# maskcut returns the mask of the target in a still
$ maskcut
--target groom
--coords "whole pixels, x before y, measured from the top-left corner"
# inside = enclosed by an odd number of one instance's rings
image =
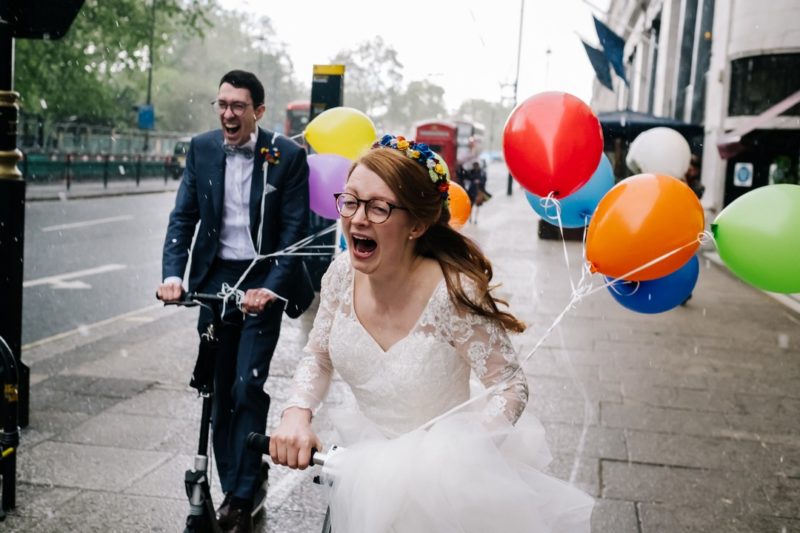
[[[169,221],[163,252],[163,282],[156,291],[162,301],[178,300],[183,292],[182,281],[190,254],[188,290],[216,294],[224,283],[234,287],[257,256],[281,250],[306,236],[309,215],[308,170],[305,152],[294,142],[257,126],[265,111],[263,86],[253,73],[235,70],[222,76],[213,106],[222,127],[193,138],[187,153],[186,168]],[[217,514],[222,530],[239,533],[252,531],[251,512],[255,493],[264,479],[260,478],[261,456],[245,448],[246,436],[251,432],[264,433],[270,398],[263,389],[280,330],[282,312],[296,318],[310,305],[314,291],[302,261],[295,257],[283,256],[278,260],[263,260],[248,272],[239,288],[245,291],[241,306],[247,315],[235,309],[225,316],[216,334],[220,341],[214,376],[213,445],[225,499]],[[211,310],[201,309],[197,330],[202,334],[212,319]]]

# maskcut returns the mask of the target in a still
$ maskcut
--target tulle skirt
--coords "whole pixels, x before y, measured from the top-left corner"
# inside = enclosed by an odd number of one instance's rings
[[[541,471],[551,459],[544,437],[544,429],[533,416],[524,413],[515,426],[496,420],[488,426],[479,412],[462,412],[441,420],[428,430],[418,430],[390,439],[356,410],[330,410],[329,414],[344,450],[332,455],[322,474],[331,481],[329,489],[333,533],[434,533],[453,532],[476,533],[589,533],[593,498],[568,484]]]

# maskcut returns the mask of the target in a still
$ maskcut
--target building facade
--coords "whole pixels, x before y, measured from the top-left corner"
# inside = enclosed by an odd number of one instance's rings
[[[597,112],[625,109],[702,126],[703,140],[698,149],[702,150],[702,180],[706,188],[702,203],[714,213],[753,188],[773,183],[798,183],[798,161],[800,157],[800,102],[800,78],[800,0],[650,0],[611,0],[604,22],[625,40],[624,58],[628,83],[615,76],[613,92],[595,82],[592,105]]]

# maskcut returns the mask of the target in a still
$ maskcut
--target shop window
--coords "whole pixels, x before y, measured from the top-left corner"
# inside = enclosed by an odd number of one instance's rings
[[[800,53],[782,54],[764,55],[737,59],[732,62],[731,89],[729,108],[728,112],[730,116],[757,115],[791,95],[800,87]],[[800,116],[800,103],[786,111],[782,115]]]

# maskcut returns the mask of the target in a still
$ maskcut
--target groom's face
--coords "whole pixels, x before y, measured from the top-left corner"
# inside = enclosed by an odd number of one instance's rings
[[[266,108],[263,104],[255,108],[250,92],[247,88],[237,88],[227,82],[218,87],[217,102],[226,104],[226,108],[219,116],[226,144],[237,146],[244,144],[249,140],[252,133],[256,131],[257,122],[263,115]]]

